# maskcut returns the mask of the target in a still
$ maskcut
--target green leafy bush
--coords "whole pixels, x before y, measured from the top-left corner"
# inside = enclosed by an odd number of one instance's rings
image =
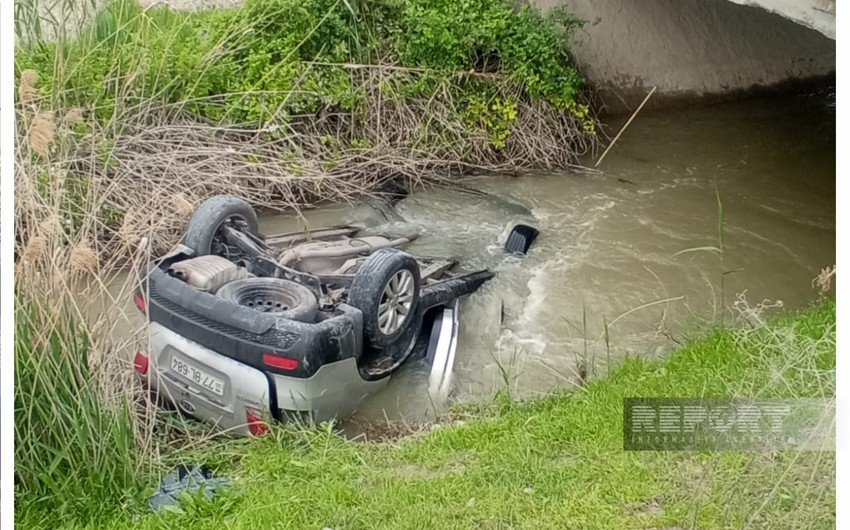
[[[582,81],[572,64],[572,58],[567,47],[571,30],[581,23],[576,19],[568,16],[562,11],[556,10],[545,16],[528,6],[516,6],[511,2],[496,0],[410,0],[404,4],[396,39],[399,63],[410,66],[421,66],[448,71],[477,69],[494,70],[507,74],[523,85],[531,96],[545,99],[555,104],[565,106],[573,101]]]
[[[474,92],[467,102],[463,117],[465,123],[469,129],[482,131],[487,137],[491,144],[497,149],[504,148],[512,127],[517,117],[517,105],[515,100],[508,98],[502,98],[495,95],[488,98]]]
[[[103,124],[118,116],[123,102],[150,99],[184,104],[188,110],[208,119],[233,123],[287,122],[293,115],[313,114],[322,110],[357,111],[365,95],[357,76],[356,64],[385,64],[407,68],[425,69],[429,72],[407,86],[392,87],[399,97],[428,97],[434,82],[473,71],[486,81],[456,85],[457,95],[475,105],[488,98],[486,85],[509,80],[521,86],[529,97],[541,99],[589,123],[587,108],[576,100],[583,81],[575,69],[567,45],[571,30],[580,22],[557,9],[546,16],[527,6],[518,7],[508,0],[248,0],[241,8],[179,13],[163,6],[143,10],[131,0],[114,0],[96,16],[94,27],[72,39],[56,43],[37,42],[17,48],[16,70],[33,69],[40,73],[39,91],[66,106],[90,107]],[[498,126],[487,124],[495,145],[504,145],[512,118]],[[467,108],[465,114],[481,114],[481,109]],[[479,123],[494,117],[479,116]],[[486,115],[500,112],[490,107]]]

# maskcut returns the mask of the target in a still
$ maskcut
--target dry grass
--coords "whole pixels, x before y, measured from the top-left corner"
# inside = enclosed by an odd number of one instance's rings
[[[49,111],[44,111],[36,114],[33,119],[30,127],[29,136],[29,141],[31,149],[36,153],[43,156],[47,154],[48,148],[53,140],[55,129],[53,113]],[[21,84],[21,88],[24,89],[24,84]]]
[[[430,185],[450,184],[458,174],[475,170],[512,173],[534,167],[568,167],[576,163],[578,156],[594,148],[597,141],[570,115],[524,96],[520,87],[507,80],[499,83],[502,97],[518,101],[516,122],[503,148],[495,148],[485,132],[462,122],[460,110],[452,97],[451,80],[444,81],[430,98],[395,97],[389,88],[395,81],[407,81],[421,73],[415,70],[359,65],[349,71],[365,87],[366,103],[361,113],[325,111],[315,115],[291,117],[288,122],[263,126],[225,126],[203,122],[185,112],[184,105],[162,105],[147,100],[125,108],[115,123],[100,127],[83,109],[46,109],[36,97],[18,109],[19,123],[28,131],[29,143],[19,148],[16,171],[18,242],[23,249],[31,238],[41,235],[35,228],[58,209],[64,223],[71,216],[76,229],[86,233],[101,263],[126,254],[148,234],[152,253],[164,252],[176,241],[194,205],[211,195],[226,193],[242,196],[258,206],[296,210],[327,201],[350,201],[382,189],[390,180],[408,189]],[[23,75],[18,92],[28,93],[33,74]],[[75,196],[67,197],[74,182],[78,183]],[[55,188],[45,195],[45,185]],[[43,204],[49,196],[55,204]]]
[[[19,100],[23,103],[28,103],[36,98],[38,94],[36,87],[37,77],[38,79],[37,72],[30,69],[29,70],[25,70],[21,73],[18,93],[19,95]]]
[[[827,295],[830,291],[836,272],[836,266],[834,265],[822,269],[818,276],[812,280],[812,286],[817,289],[820,295]]]

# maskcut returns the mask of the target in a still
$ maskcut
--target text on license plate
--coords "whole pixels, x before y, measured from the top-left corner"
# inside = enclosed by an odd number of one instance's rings
[[[180,360],[176,357],[172,357],[171,362],[171,370],[202,387],[213,392],[222,397],[224,393],[224,382],[208,373]]]

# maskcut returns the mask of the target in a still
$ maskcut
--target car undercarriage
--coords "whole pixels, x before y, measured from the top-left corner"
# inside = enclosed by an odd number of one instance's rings
[[[361,400],[384,385],[391,374],[412,357],[424,356],[433,367],[431,378],[434,392],[447,392],[456,345],[459,297],[471,294],[494,275],[489,270],[463,272],[453,258],[414,257],[401,249],[419,237],[419,233],[399,237],[360,234],[362,227],[340,226],[307,232],[267,236],[259,233],[256,213],[251,206],[236,197],[217,196],[200,205],[193,214],[180,245],[174,251],[150,263],[144,271],[135,303],[148,315],[150,336],[150,351],[137,354],[135,367],[147,386],[183,412],[237,433],[258,434],[267,418],[323,420],[351,415]]]

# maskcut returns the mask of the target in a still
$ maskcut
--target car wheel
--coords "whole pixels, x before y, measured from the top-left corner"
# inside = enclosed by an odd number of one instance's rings
[[[181,242],[194,251],[196,256],[212,254],[221,254],[224,250],[224,241],[220,233],[221,227],[228,226],[245,231],[254,235],[259,235],[258,221],[256,213],[251,205],[244,200],[234,196],[219,195],[205,201],[195,209]]]
[[[375,252],[368,257],[354,277],[348,295],[348,304],[358,309],[363,313],[365,342],[371,347],[377,349],[386,349],[405,336],[409,327],[417,322],[420,284],[419,266],[412,256],[397,249],[386,248]]]
[[[318,307],[317,299],[311,290],[300,284],[291,281],[275,278],[248,278],[227,283],[217,291],[216,295],[241,306],[280,317],[303,322],[314,322]]]

